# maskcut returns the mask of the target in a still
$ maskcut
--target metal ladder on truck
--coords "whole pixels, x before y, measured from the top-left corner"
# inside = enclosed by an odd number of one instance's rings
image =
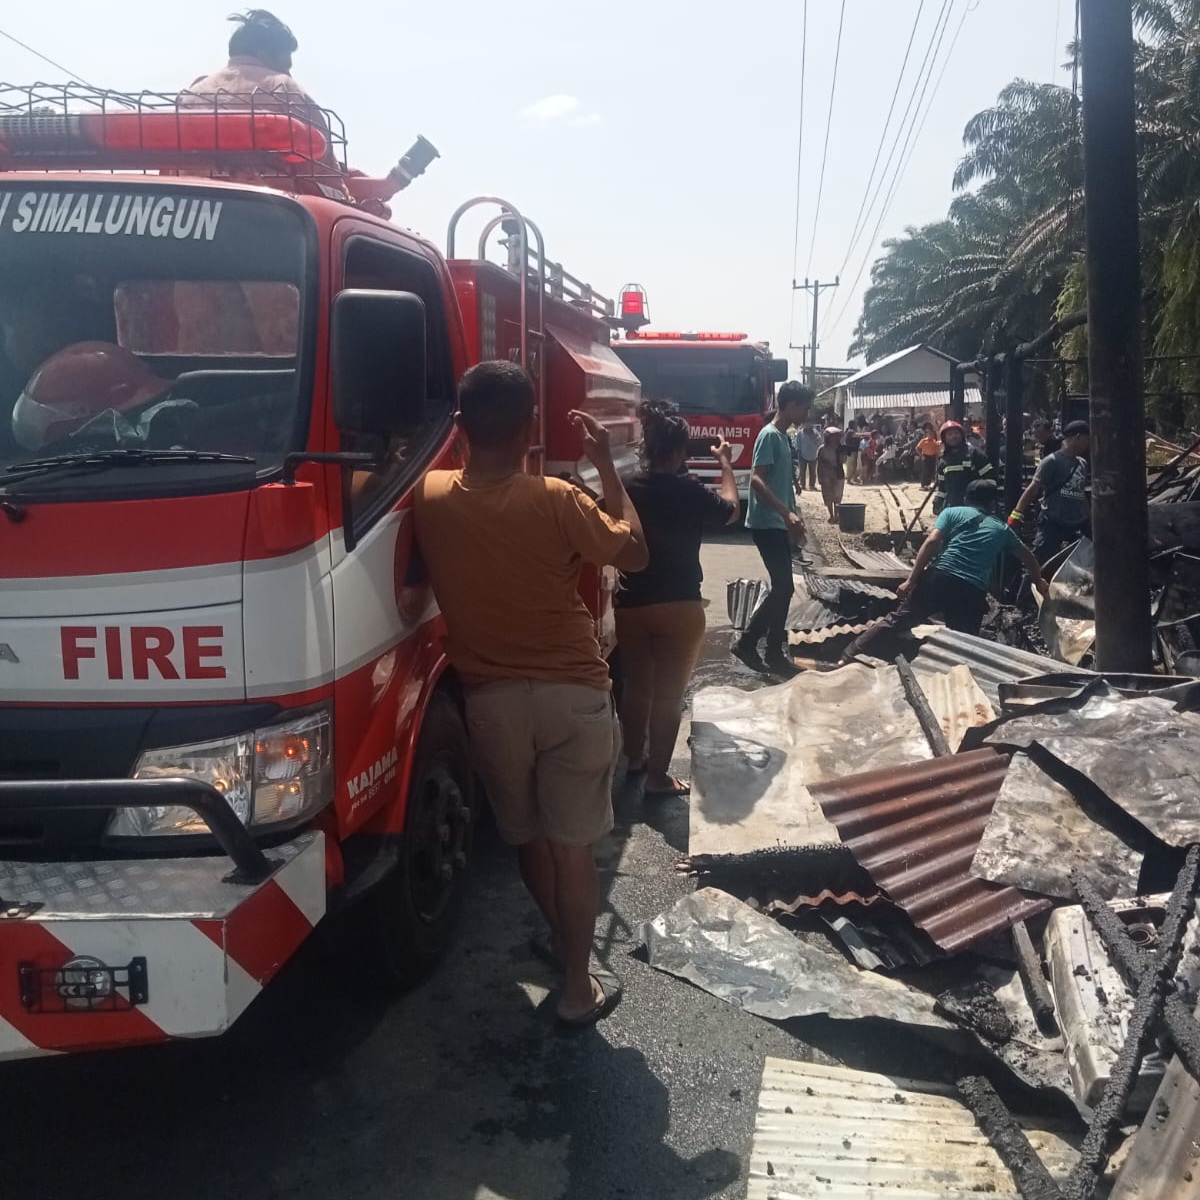
[[[617,326],[615,301],[599,294],[587,283],[573,276],[559,263],[546,260],[544,237],[538,225],[521,213],[514,204],[498,197],[478,196],[463,203],[451,216],[447,237],[447,259],[455,259],[457,228],[463,216],[474,208],[486,205],[497,205],[501,211],[487,222],[480,234],[476,258],[485,262],[489,238],[499,228],[506,236],[501,242],[507,252],[506,269],[524,282],[520,295],[520,329],[518,363],[533,378],[537,399],[538,440],[530,450],[529,470],[540,474],[546,459],[545,303],[547,298],[576,307],[603,321],[612,329]],[[529,302],[531,292],[536,302],[532,307]]]

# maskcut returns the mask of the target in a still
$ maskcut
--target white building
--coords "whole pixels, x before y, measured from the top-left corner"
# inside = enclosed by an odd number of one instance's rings
[[[926,344],[918,344],[883,358],[821,393],[818,401],[828,404],[832,402],[838,418],[844,423],[860,417],[887,416],[933,422],[937,426],[947,417],[950,400],[950,369],[955,360],[950,356]],[[980,419],[983,415],[979,383],[975,377],[967,376],[965,390],[966,414],[969,419]]]

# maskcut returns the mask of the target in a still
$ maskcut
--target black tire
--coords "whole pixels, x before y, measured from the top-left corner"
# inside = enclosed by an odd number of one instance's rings
[[[471,765],[467,734],[457,706],[450,696],[441,691],[433,697],[424,720],[413,764],[399,864],[366,899],[370,939],[384,978],[392,986],[409,987],[426,977],[449,946],[463,901],[478,806],[478,794]]]

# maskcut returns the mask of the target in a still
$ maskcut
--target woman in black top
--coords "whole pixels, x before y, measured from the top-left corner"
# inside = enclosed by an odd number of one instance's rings
[[[646,771],[645,796],[686,795],[690,785],[668,774],[681,720],[683,697],[700,651],[705,625],[701,594],[700,544],[706,528],[736,523],[739,516],[739,499],[731,464],[731,449],[723,439],[712,448],[723,473],[719,496],[685,473],[689,434],[688,425],[671,404],[645,400],[638,410],[643,429],[643,469],[626,483],[645,532],[651,561],[644,571],[624,576],[615,600],[617,633],[624,679],[621,713],[625,749],[631,772]]]

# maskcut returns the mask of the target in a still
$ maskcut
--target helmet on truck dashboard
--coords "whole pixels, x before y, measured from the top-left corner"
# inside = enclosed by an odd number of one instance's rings
[[[73,344],[49,357],[30,378],[13,408],[12,423],[14,439],[26,450],[37,451],[70,436],[107,411],[125,413],[164,395],[171,386],[131,352],[114,343],[92,341]]]

